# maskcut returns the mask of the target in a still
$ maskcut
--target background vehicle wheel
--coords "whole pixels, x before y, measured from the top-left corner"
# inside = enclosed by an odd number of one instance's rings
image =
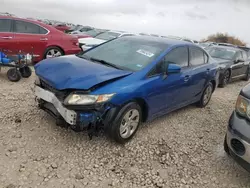
[[[249,69],[247,69],[247,73],[245,78],[244,79],[245,81],[249,81],[250,78]]]
[[[49,47],[48,49],[47,47],[44,57],[44,59],[58,57],[64,55],[63,51],[61,49],[57,47]]]
[[[208,104],[211,98],[213,91],[213,84],[210,82],[206,87],[204,91],[203,92],[202,96],[200,100],[197,104],[198,106],[203,108],[204,107]]]
[[[223,75],[222,79],[220,80],[219,87],[224,88],[228,83],[230,79],[230,71],[228,70],[227,69]]]
[[[16,68],[12,68],[7,71],[7,76],[10,81],[14,82],[18,82],[21,78],[21,73]]]
[[[141,122],[142,116],[141,108],[137,103],[133,102],[126,104],[119,112],[115,119],[111,125],[108,131],[109,136],[117,142],[121,144],[123,144],[130,140],[135,134],[137,131]]]
[[[31,76],[32,72],[31,68],[27,66],[25,67],[23,67],[19,69],[20,72],[22,77],[27,78],[29,78]]]
[[[229,148],[227,144],[226,138],[227,136],[225,134],[224,143],[224,150],[229,156],[230,152],[229,154]]]

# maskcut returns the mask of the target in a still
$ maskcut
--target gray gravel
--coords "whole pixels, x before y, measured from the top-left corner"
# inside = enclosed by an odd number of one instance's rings
[[[58,187],[74,188],[87,187],[125,187],[160,187],[201,188],[212,187],[217,188],[250,187],[250,175],[224,153],[222,145],[228,119],[234,107],[237,96],[240,90],[247,83],[242,81],[231,84],[225,88],[216,90],[209,105],[204,109],[199,109],[194,106],[190,106],[172,113],[142,126],[132,141],[122,146],[108,140],[105,136],[95,137],[90,141],[86,133],[77,133],[56,126],[54,120],[47,114],[36,107],[31,89],[34,81],[34,76],[28,79],[23,79],[17,83],[12,83],[7,80],[4,69],[0,75],[0,151],[0,187],[17,188],[15,187],[32,188],[39,187],[43,188]]]

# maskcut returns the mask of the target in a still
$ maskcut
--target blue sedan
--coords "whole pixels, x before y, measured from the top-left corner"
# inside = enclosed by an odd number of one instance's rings
[[[131,139],[136,133],[141,122],[148,121],[188,105],[195,103],[201,107],[205,107],[209,102],[213,92],[217,86],[218,75],[217,70],[217,65],[212,62],[212,58],[201,48],[196,45],[187,42],[154,37],[142,36],[132,36],[128,37],[123,37],[106,42],[93,48],[79,54],[43,60],[35,66],[35,71],[37,76],[35,84],[35,94],[40,108],[48,112],[55,117],[57,124],[69,127],[77,131],[88,130],[90,136],[102,129],[112,138],[119,143],[124,143]]]

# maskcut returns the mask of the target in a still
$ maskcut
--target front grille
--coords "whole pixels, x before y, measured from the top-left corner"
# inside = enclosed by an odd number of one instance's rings
[[[236,153],[237,154],[241,156],[243,156],[245,153],[245,147],[242,142],[237,139],[232,139],[231,141],[231,145],[233,149]]]
[[[66,91],[58,90],[54,88],[50,85],[45,82],[46,81],[40,80],[41,86],[42,88],[51,92],[54,93],[57,98],[61,101],[62,101],[69,95],[69,91]]]

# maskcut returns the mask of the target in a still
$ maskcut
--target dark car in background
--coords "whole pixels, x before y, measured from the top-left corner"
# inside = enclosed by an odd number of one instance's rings
[[[224,87],[231,81],[238,79],[243,79],[247,81],[249,80],[250,73],[249,64],[250,60],[248,58],[247,53],[243,50],[239,48],[230,46],[226,46],[220,45],[222,46],[218,46],[208,47],[207,52],[215,59],[219,66],[220,73],[219,82],[219,87]]]
[[[250,57],[250,48],[245,46],[239,46],[237,47],[245,51],[246,51],[248,58]]]
[[[237,100],[235,109],[231,115],[230,119],[229,120],[225,138],[224,143],[224,149],[226,152],[228,154],[239,164],[244,168],[250,172],[250,84],[249,84],[243,88],[240,93]]]
[[[57,57],[63,55],[75,54],[81,51],[78,45],[78,38],[64,33],[51,26],[38,21],[6,16],[0,16],[0,50],[5,50],[9,51],[9,53],[13,52],[14,56],[19,50],[25,53],[34,54],[34,61],[37,62],[43,59],[53,57]]]

